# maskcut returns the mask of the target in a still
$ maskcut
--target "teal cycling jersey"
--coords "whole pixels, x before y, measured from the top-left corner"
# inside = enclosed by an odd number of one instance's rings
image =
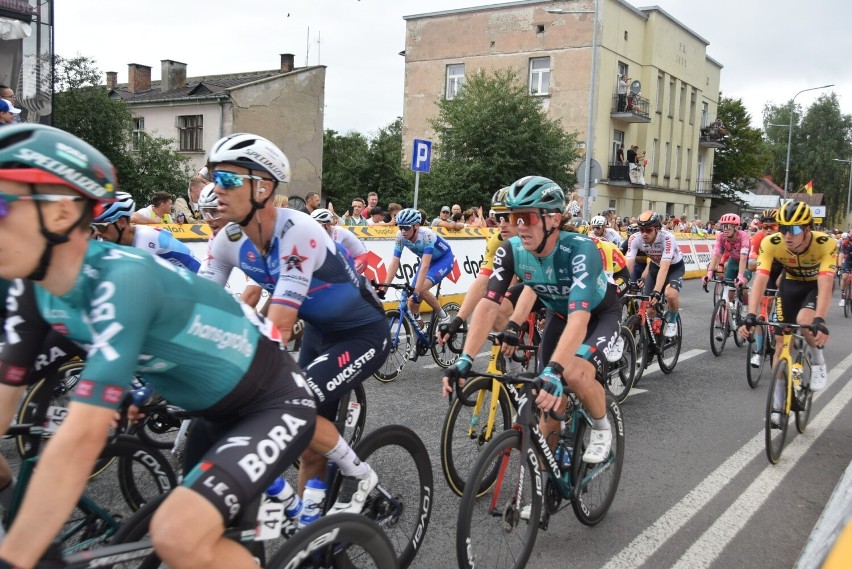
[[[516,275],[524,284],[535,290],[545,307],[557,314],[564,316],[576,311],[592,312],[600,306],[606,295],[608,282],[597,247],[591,239],[578,233],[561,231],[554,250],[545,257],[537,257],[524,248],[519,237],[513,237],[506,241],[497,249],[494,259],[494,269],[489,279],[485,298],[500,303],[511,282],[512,275]]]
[[[451,249],[447,241],[442,238],[430,229],[420,227],[413,241],[409,241],[402,236],[402,232],[398,232],[394,249],[394,256],[400,258],[404,248],[408,248],[417,256],[422,258],[424,254],[432,254],[432,261],[437,261],[449,252],[451,254]]]
[[[8,299],[7,342],[0,360],[0,381],[11,385],[26,374],[49,331],[53,329],[87,350],[86,364],[73,396],[74,400],[101,406],[115,407],[134,374],[138,373],[171,403],[191,411],[202,411],[224,400],[244,376],[252,362],[262,335],[275,339],[278,331],[250,309],[245,309],[222,287],[168,261],[125,247],[93,240],[89,244],[82,268],[72,289],[62,296],[55,296],[34,282],[13,280]]]
[[[3,302],[0,305],[0,325],[5,318],[6,310],[6,300],[8,292],[10,286],[10,282],[4,279],[0,278],[0,302]],[[2,337],[2,329],[0,329],[0,337]]]

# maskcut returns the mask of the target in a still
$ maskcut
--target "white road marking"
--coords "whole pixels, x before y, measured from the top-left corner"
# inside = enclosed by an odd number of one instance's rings
[[[668,511],[647,528],[608,562],[601,569],[619,569],[625,567],[637,567],[645,563],[648,559],[712,500],[748,464],[759,454],[764,455],[764,431],[762,430],[730,457]],[[852,353],[830,371],[830,382],[837,380],[852,364]],[[813,425],[807,430],[817,432],[817,426],[827,422],[822,416],[831,417],[831,403],[813,421]],[[849,383],[836,399],[848,398],[852,382]],[[789,456],[786,451],[782,457],[782,461],[793,462],[796,456],[795,450]],[[807,433],[800,437],[803,441],[801,445],[809,444],[815,437]],[[767,469],[778,468],[779,465],[767,466]],[[845,405],[844,401],[837,404],[841,407]]]

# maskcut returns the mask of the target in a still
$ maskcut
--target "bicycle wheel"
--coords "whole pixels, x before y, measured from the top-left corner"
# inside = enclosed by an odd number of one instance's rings
[[[384,363],[374,374],[375,379],[384,382],[389,382],[395,380],[405,367],[412,349],[412,334],[409,322],[401,316],[399,310],[390,310],[385,313],[390,328],[391,344],[391,349]]]
[[[608,366],[606,378],[606,387],[620,405],[626,399],[633,385],[636,373],[636,351],[632,333],[626,326],[621,327],[620,337],[623,341],[623,347],[622,356],[618,362],[610,362]]]
[[[432,337],[430,350],[433,358],[439,367],[443,368],[447,368],[456,362],[463,350],[464,343],[466,336],[466,327],[463,326],[454,336],[450,341],[443,345],[438,344],[434,337],[436,331],[437,319],[437,315],[433,315],[431,322],[430,330]],[[443,305],[443,309],[452,321],[458,314],[460,307],[456,302],[450,302]]]
[[[753,343],[750,343],[750,348],[746,354],[746,372],[748,384],[753,389],[757,387],[767,360],[768,347],[770,342],[770,337],[771,333],[768,328],[763,327],[760,333],[760,337],[755,339]],[[752,357],[756,354],[760,356],[760,365],[755,368],[752,364]],[[761,347],[756,351],[752,348],[759,342]]]
[[[735,305],[735,311],[730,315],[732,322],[733,330],[730,332],[733,336],[734,342],[737,347],[742,347],[746,340],[745,338],[738,333],[740,327],[744,318],[741,313],[741,308],[743,305],[738,301]]]
[[[648,364],[648,340],[644,326],[643,326],[639,315],[633,315],[625,321],[624,326],[632,332],[634,342],[635,362],[635,370],[633,382],[634,388],[643,376],[644,371]]]
[[[716,303],[711,316],[710,337],[710,344],[712,353],[716,356],[721,355],[728,336],[728,305],[726,300],[721,300]]]
[[[779,403],[786,398],[788,367],[786,360],[780,359],[773,373],[770,385],[766,409],[765,424],[765,444],[767,457],[771,464],[776,464],[780,458],[787,432],[789,415],[784,410],[786,402],[781,404],[778,411],[774,411],[774,400],[776,389],[783,391],[784,395],[779,398]],[[772,412],[778,412],[780,416],[780,425],[773,425],[771,418]]]
[[[668,374],[673,371],[677,363],[681,349],[683,331],[680,313],[676,317],[677,331],[675,337],[667,337],[661,333],[658,340],[661,347],[657,355],[659,366],[663,373]]]
[[[399,425],[387,425],[368,434],[354,448],[356,455],[363,461],[368,463],[378,475],[379,483],[368,497],[362,514],[377,522],[386,532],[398,557],[401,567],[407,567],[413,560],[423,542],[431,514],[434,495],[432,467],[428,452],[422,440],[409,428]],[[333,504],[340,486],[340,476],[336,476],[328,503]]]
[[[177,477],[172,467],[166,458],[157,450],[145,445],[132,436],[120,435],[114,441],[110,442],[101,454],[101,459],[117,458],[117,475],[121,494],[130,510],[135,512],[152,499],[168,492],[177,485]]]
[[[465,568],[482,567],[493,568],[524,568],[535,545],[542,506],[542,475],[539,469],[539,459],[535,453],[523,453],[521,447],[521,433],[515,429],[502,432],[483,450],[472,470],[459,509],[456,534],[456,551],[458,566]],[[498,477],[485,494],[478,496],[476,491],[494,471],[499,471]],[[529,505],[528,519],[523,519],[522,512]]]
[[[716,281],[713,291],[713,304],[716,305],[721,298],[724,291],[724,283],[720,281]]]
[[[848,318],[852,309],[852,273],[847,278],[849,279],[844,287],[845,291],[844,316],[844,317]]]
[[[84,361],[74,361],[60,367],[52,376],[41,379],[32,385],[27,391],[16,416],[16,424],[34,424],[38,423],[46,429],[41,435],[42,445],[49,439],[64,419],[70,399],[70,394],[73,390],[85,365]],[[23,458],[30,451],[35,435],[18,435],[16,439],[16,445],[19,455]]]
[[[572,459],[572,481],[574,488],[572,507],[576,516],[581,523],[591,526],[600,522],[606,514],[616,494],[623,465],[625,448],[623,417],[618,404],[610,393],[606,397],[608,419],[612,435],[612,445],[609,459],[599,464],[588,464],[583,461],[583,455],[589,443],[592,425],[585,420],[578,421],[574,444],[574,455]]]
[[[810,388],[811,370],[811,364],[806,358],[803,363],[803,376],[801,382],[801,390],[795,397],[794,408],[795,406],[795,418],[796,428],[799,433],[804,433],[807,427],[812,407],[812,403],[813,393]]]
[[[282,546],[265,567],[269,569],[326,568],[334,568],[338,567],[392,569],[400,567],[391,543],[380,527],[373,521],[361,515],[348,513],[342,513],[323,518],[300,530]]]
[[[362,382],[357,385],[352,391],[348,406],[344,427],[343,438],[353,447],[361,438],[365,428],[367,412],[367,396]]]
[[[468,474],[484,446],[493,439],[495,435],[512,427],[513,410],[505,391],[500,386],[496,402],[494,398],[493,379],[484,377],[477,377],[468,381],[464,388],[465,397],[475,402],[474,406],[465,406],[459,398],[454,399],[448,411],[443,424],[441,438],[441,461],[443,473],[450,488],[457,496],[462,496]],[[484,478],[485,484],[490,486],[496,473]],[[489,434],[488,427],[489,417],[493,422],[493,429]]]

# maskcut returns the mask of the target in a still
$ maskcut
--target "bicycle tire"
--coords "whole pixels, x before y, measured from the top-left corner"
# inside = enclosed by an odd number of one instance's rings
[[[624,341],[623,351],[621,359],[617,362],[609,363],[606,378],[606,388],[613,396],[619,404],[625,401],[634,383],[636,372],[636,361],[635,344],[632,333],[627,327],[621,326],[620,336]]]
[[[633,388],[637,385],[642,377],[648,364],[649,353],[648,348],[648,339],[646,333],[645,326],[643,326],[639,315],[632,315],[625,321],[624,326],[629,329],[632,333],[634,341],[636,360],[635,364],[636,368],[633,381]]]
[[[58,368],[52,376],[43,378],[32,384],[25,393],[24,399],[18,410],[15,420],[16,424],[45,424],[48,407],[52,404],[66,409],[70,398],[70,393],[79,378],[79,374],[85,366],[85,361],[73,361]],[[29,438],[36,435],[17,435],[16,440],[16,447],[20,457],[24,458],[30,448]],[[45,432],[41,435],[42,445],[51,437],[52,433]],[[45,385],[53,386],[50,390],[46,390]]]
[[[362,438],[365,428],[368,408],[366,391],[362,382],[355,386],[352,390],[348,409],[346,410],[347,416],[344,426],[343,438],[353,447]],[[357,416],[354,420],[354,424],[348,424],[352,421],[351,417],[357,412]],[[353,405],[357,403],[357,410]]]
[[[464,342],[466,338],[466,326],[464,326],[444,345],[439,344],[434,338],[435,337],[438,315],[434,313],[431,319],[430,334],[432,336],[430,349],[432,357],[437,365],[442,368],[448,368],[457,361],[463,350]],[[450,302],[443,305],[443,309],[452,321],[458,314],[460,307],[456,302]]]
[[[782,383],[786,400],[788,365],[786,360],[781,359],[773,372],[772,379],[770,383],[765,418],[765,445],[767,458],[771,464],[776,464],[779,460],[783,451],[783,447],[787,432],[789,415],[787,415],[783,409],[779,411],[781,415],[781,424],[777,427],[773,426],[771,420],[771,414],[773,411],[773,399],[777,384]]]
[[[741,314],[741,302],[735,303],[735,308],[734,312],[732,316],[734,328],[732,332],[734,342],[737,347],[742,347],[746,341],[744,337],[739,334],[738,330],[742,324],[743,318]]]
[[[316,521],[301,529],[285,543],[265,566],[268,569],[278,569],[355,567],[362,568],[373,567],[381,569],[387,568],[394,569],[400,567],[399,563],[390,540],[376,523],[362,515],[347,513],[340,513]]]
[[[427,448],[418,435],[408,428],[401,425],[388,425],[373,431],[364,437],[353,449],[361,461],[368,463],[378,475],[378,485],[368,496],[362,514],[377,522],[386,532],[399,559],[400,567],[404,568],[410,565],[422,544],[427,531],[434,498],[432,467]],[[333,504],[341,485],[341,477],[338,473],[329,491],[327,504]],[[403,477],[407,474],[413,474],[414,479]]]
[[[493,401],[493,379],[480,376],[470,379],[464,387],[463,391],[468,400],[477,400],[481,396],[473,393],[481,393],[482,399],[479,413],[474,416],[474,406],[465,406],[460,398],[456,397],[449,408],[442,426],[440,451],[442,471],[451,490],[458,496],[463,495],[468,474],[483,448],[499,433],[511,428],[513,415],[512,406],[504,389],[500,386],[497,404],[493,421],[493,432],[489,435],[485,432],[490,414],[490,405]],[[490,485],[497,473],[484,479]]]
[[[765,367],[767,357],[768,347],[770,340],[771,332],[769,328],[764,328],[762,335],[761,347],[756,353],[750,349],[746,352],[746,373],[748,384],[753,389],[757,387]],[[754,354],[760,354],[760,366],[756,368],[751,365],[751,359]]]
[[[801,382],[802,390],[798,398],[797,408],[795,414],[795,418],[796,428],[799,433],[804,433],[808,425],[812,407],[813,392],[810,388],[811,370],[811,364],[806,358],[803,363],[803,370],[804,376]]]
[[[658,363],[661,371],[666,374],[670,374],[674,369],[679,358],[682,343],[683,331],[681,318],[679,312],[676,317],[677,332],[674,337],[668,338],[661,332],[658,338],[661,347],[657,355]]]
[[[410,324],[405,318],[401,317],[399,310],[387,310],[386,315],[390,329],[391,348],[385,361],[379,369],[373,374],[376,379],[382,382],[389,382],[394,380],[400,375],[408,361],[412,348],[412,333]]]
[[[845,286],[845,294],[844,313],[844,317],[848,318],[852,309],[852,282],[849,281],[852,280],[852,274],[849,274],[847,282]]]
[[[720,281],[716,281],[714,288],[712,297],[713,299],[713,305],[715,306],[722,297],[724,290],[724,283]]]
[[[726,300],[721,300],[716,303],[713,309],[711,317],[710,336],[710,345],[712,353],[716,356],[720,356],[724,348],[728,335],[728,305]]]
[[[165,494],[178,485],[177,477],[169,461],[156,449],[146,445],[134,437],[126,435],[121,435],[109,443],[102,453],[100,457],[115,457],[117,461],[117,472],[120,491],[126,503],[133,512],[137,511],[154,497]],[[137,468],[139,464],[146,473],[146,478],[142,479]]]
[[[539,464],[540,458],[535,454],[522,452],[520,431],[512,429],[499,434],[483,450],[471,471],[459,508],[456,535],[456,555],[459,568],[487,567],[491,569],[518,568],[525,567],[536,541],[543,500],[543,478]],[[501,473],[484,495],[478,496],[475,490],[495,469]],[[525,505],[530,505],[529,520],[520,517]],[[491,508],[492,501],[502,500],[495,508]],[[519,497],[514,494],[519,488],[524,494]]]
[[[601,466],[583,462],[583,455],[589,442],[591,424],[584,420],[578,422],[574,443],[574,454],[572,458],[572,481],[574,485],[574,494],[571,502],[575,515],[580,522],[589,526],[596,525],[604,518],[613,501],[617,491],[623,466],[625,448],[623,416],[619,406],[611,394],[606,394],[606,400],[608,417],[612,434],[611,463],[601,471],[596,470]]]

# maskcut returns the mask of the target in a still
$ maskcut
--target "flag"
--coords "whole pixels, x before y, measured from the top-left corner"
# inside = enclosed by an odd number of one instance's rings
[[[803,188],[809,196],[813,194],[813,179],[812,179],[803,186]]]

